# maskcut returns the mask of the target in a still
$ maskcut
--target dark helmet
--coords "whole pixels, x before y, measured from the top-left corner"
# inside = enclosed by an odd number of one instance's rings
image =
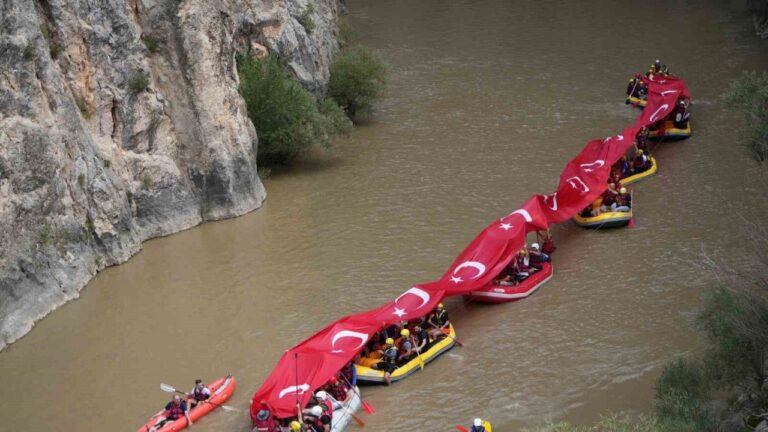
[[[263,409],[259,411],[258,412],[256,416],[257,420],[261,421],[265,421],[266,420],[270,417],[270,413],[268,410],[264,409]]]

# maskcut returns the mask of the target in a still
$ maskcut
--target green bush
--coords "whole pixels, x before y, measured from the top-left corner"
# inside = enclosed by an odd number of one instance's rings
[[[262,60],[257,60],[247,56],[239,56],[238,65],[240,80],[240,92],[246,104],[249,115],[257,131],[259,139],[258,163],[268,165],[287,162],[312,144],[329,145],[333,137],[349,129],[349,124],[340,120],[338,115],[339,109],[334,110],[327,102],[321,103],[319,108],[314,96],[295,81],[290,78],[276,56],[271,55]]]
[[[30,61],[34,59],[35,57],[35,45],[33,42],[29,42],[25,47],[23,51],[23,56],[25,60]]]
[[[315,7],[314,2],[310,1],[305,9],[302,13],[296,20],[306,29],[307,33],[311,33],[315,27],[315,23],[311,15],[315,12]]]
[[[50,44],[49,51],[51,56],[54,60],[58,58],[59,54],[62,52],[63,48],[61,45],[55,42],[51,42]]]
[[[740,136],[742,143],[746,145],[752,157],[759,162],[768,161],[768,72],[759,73],[755,71],[748,71],[731,83],[731,87],[723,96],[725,103],[730,107],[739,111],[744,115],[746,126]]]
[[[159,51],[160,41],[156,38],[150,35],[146,35],[141,37],[143,43],[150,53],[154,54]]]
[[[151,188],[153,184],[152,178],[148,176],[150,175],[143,175],[141,179],[142,188],[143,190],[147,190]]]
[[[132,75],[129,81],[129,87],[131,91],[135,93],[139,93],[144,91],[148,88],[149,84],[149,78],[145,73],[141,72],[137,72]]]
[[[358,37],[356,33],[351,25],[348,20],[341,18],[338,23],[338,34],[337,39],[341,47],[346,47],[353,44],[357,41]]]
[[[694,432],[711,430],[714,424],[714,417],[707,404],[708,396],[708,384],[701,367],[697,363],[680,359],[667,365],[662,372],[656,383],[656,395],[654,403],[654,413],[660,425],[664,426],[668,429],[683,432],[687,431]]]
[[[103,162],[103,167],[106,168],[110,168],[111,166],[111,160],[107,159],[104,159]]]
[[[365,47],[359,46],[353,46],[342,51],[331,67],[328,93],[345,110],[349,117],[354,120],[357,114],[369,112],[372,108],[375,101],[382,96],[386,88],[387,65],[381,57]]]

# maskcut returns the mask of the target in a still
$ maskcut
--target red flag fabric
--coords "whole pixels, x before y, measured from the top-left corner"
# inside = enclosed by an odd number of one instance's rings
[[[525,244],[526,234],[532,231],[548,229],[550,225],[568,220],[597,198],[606,189],[611,167],[631,148],[640,129],[662,122],[672,113],[678,98],[691,98],[687,88],[681,79],[670,76],[649,79],[647,105],[635,123],[617,135],[591,141],[564,167],[557,189],[549,195],[534,195],[518,209],[492,222],[464,249],[440,279],[412,287],[391,302],[366,312],[346,316],[334,322],[286,352],[270,375],[253,396],[250,415],[254,421],[262,400],[266,403],[276,418],[296,417],[298,407],[305,407],[314,390],[323,385],[358,353],[374,334],[383,327],[405,320],[411,320],[425,316],[446,296],[463,295],[486,285],[503,270]]]

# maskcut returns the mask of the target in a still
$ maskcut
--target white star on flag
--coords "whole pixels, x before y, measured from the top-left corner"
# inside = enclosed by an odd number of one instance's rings
[[[454,277],[451,277],[452,282],[457,283],[457,284],[463,281],[464,280],[460,277],[452,276]]]
[[[513,225],[506,223],[502,223],[500,226],[500,228],[505,230],[506,231],[512,228],[513,226]]]
[[[403,309],[395,307],[394,310],[393,314],[399,317],[400,318],[402,318],[406,313],[405,309]]]

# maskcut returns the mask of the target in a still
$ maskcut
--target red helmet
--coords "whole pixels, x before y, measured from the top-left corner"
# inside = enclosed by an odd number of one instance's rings
[[[329,379],[329,383],[332,385],[334,385],[338,383],[338,381],[336,377],[332,377]]]

